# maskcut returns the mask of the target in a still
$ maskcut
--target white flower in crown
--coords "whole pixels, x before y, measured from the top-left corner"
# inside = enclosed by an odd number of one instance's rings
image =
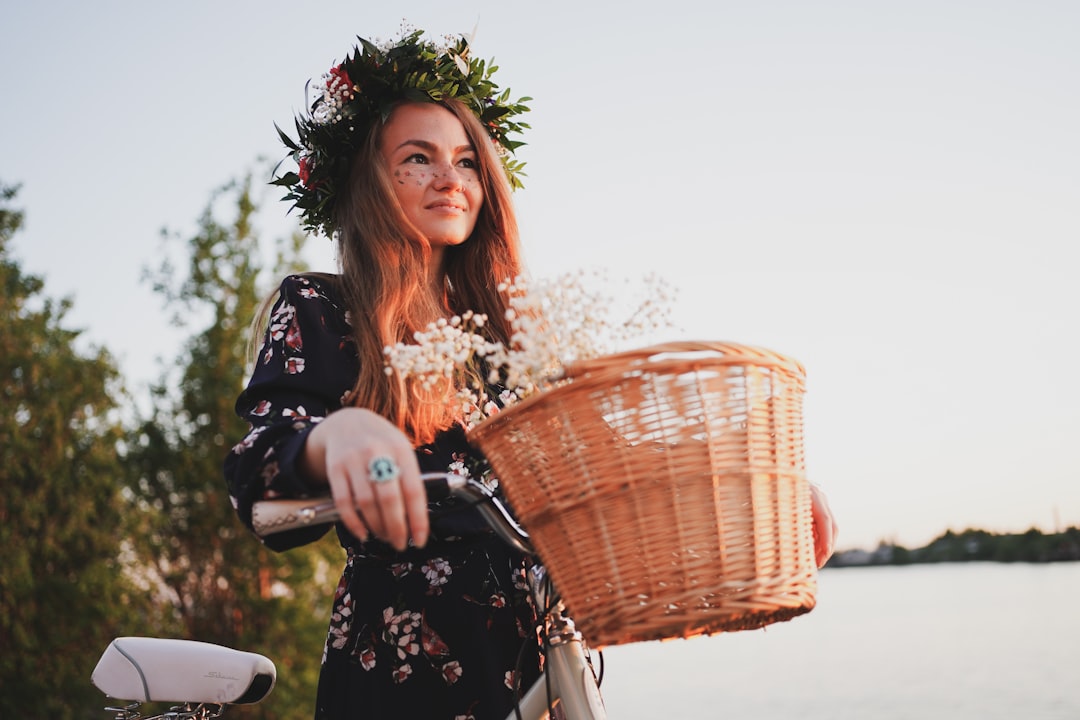
[[[312,122],[317,125],[324,125],[341,121],[344,117],[343,112],[347,104],[356,97],[357,88],[352,81],[343,66],[339,64],[333,67],[321,77],[320,96],[312,106],[311,117]],[[312,155],[312,148],[304,147],[308,156]]]

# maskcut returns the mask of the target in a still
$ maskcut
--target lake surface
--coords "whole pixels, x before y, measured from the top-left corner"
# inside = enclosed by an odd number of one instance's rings
[[[638,643],[604,650],[605,674],[602,690],[612,720],[735,718],[742,720],[832,720],[850,718],[877,720],[1060,720],[1080,718],[1080,562],[1044,565],[976,563],[828,569],[819,574],[818,606],[810,613],[763,629],[666,642]]]

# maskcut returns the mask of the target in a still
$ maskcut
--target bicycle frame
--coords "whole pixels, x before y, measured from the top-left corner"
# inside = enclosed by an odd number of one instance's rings
[[[589,720],[603,720],[606,715],[597,680],[582,637],[565,611],[542,567],[536,566],[531,572],[529,581],[537,607],[543,609],[543,630],[541,636],[545,645],[546,670],[520,701],[518,709],[507,716],[506,720],[548,720],[575,720],[582,718]],[[554,602],[549,604],[548,597]]]

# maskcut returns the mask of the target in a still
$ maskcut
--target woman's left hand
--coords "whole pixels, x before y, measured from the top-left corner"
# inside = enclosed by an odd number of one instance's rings
[[[813,521],[813,531],[816,563],[819,568],[824,566],[833,553],[838,532],[838,526],[823,490],[815,484],[810,483]]]

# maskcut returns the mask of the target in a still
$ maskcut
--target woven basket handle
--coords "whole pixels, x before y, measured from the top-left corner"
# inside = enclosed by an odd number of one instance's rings
[[[628,365],[644,366],[677,358],[683,362],[692,362],[695,357],[706,358],[713,364],[734,365],[745,364],[763,366],[781,367],[802,376],[806,373],[801,364],[791,358],[763,348],[721,341],[675,341],[617,353],[574,363],[565,368],[563,376],[567,379],[609,371],[613,369],[624,371]]]

